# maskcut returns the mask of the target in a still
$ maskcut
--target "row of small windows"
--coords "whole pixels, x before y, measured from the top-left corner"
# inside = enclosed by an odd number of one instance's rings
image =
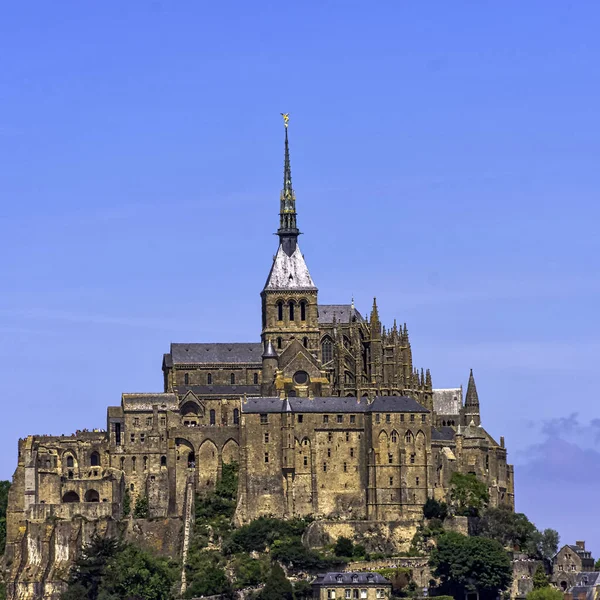
[[[216,412],[214,409],[210,409],[209,414],[209,425],[216,425]],[[233,425],[239,425],[239,409],[234,408],[233,413]],[[186,420],[183,425],[193,427],[197,426],[196,421],[192,421]],[[222,425],[227,426],[227,415],[223,413],[222,418]]]
[[[296,302],[292,301],[288,302],[289,320],[294,322],[296,315]],[[283,321],[284,313],[284,302],[280,300],[277,304],[277,313],[278,321]],[[304,300],[299,303],[300,311],[300,321],[306,321],[306,310],[307,304]]]
[[[230,377],[230,384],[235,386],[236,382],[236,374],[231,372]],[[190,380],[189,373],[184,373],[184,384],[189,386]],[[259,375],[256,371],[253,375],[253,382],[256,386],[259,382]],[[213,381],[212,374],[208,372],[207,377],[207,385],[211,385]],[[278,338],[279,341],[282,338]]]
[[[137,461],[134,455],[131,459],[131,464],[132,472],[136,472],[137,466]],[[160,461],[160,467],[167,467],[167,460],[166,456],[161,456]],[[144,455],[143,460],[143,470],[146,471],[148,467],[148,457]],[[125,470],[125,457],[120,457],[120,466],[121,470]]]
[[[276,342],[277,349],[282,349],[283,345],[283,338],[279,337],[277,337]],[[303,346],[306,348],[310,347],[309,346],[309,341],[308,337],[303,337],[302,342]],[[255,381],[256,384],[259,381]]]
[[[411,423],[414,423],[416,419],[414,412],[409,415],[409,419]],[[381,421],[381,414],[375,414],[375,421],[378,425]],[[391,423],[391,414],[385,414],[385,423]],[[405,414],[401,412],[400,417],[400,422],[405,422]],[[426,422],[426,414],[421,414],[421,422],[424,423]]]
[[[94,451],[90,456],[90,466],[100,466],[100,456],[98,452]],[[74,468],[75,461],[74,456],[70,454],[66,456],[66,464],[67,468]]]

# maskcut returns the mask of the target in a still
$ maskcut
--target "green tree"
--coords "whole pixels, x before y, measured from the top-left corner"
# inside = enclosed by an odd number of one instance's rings
[[[481,599],[495,599],[499,593],[506,589],[512,581],[512,567],[508,555],[500,543],[494,540],[480,537],[469,537],[453,532],[443,533],[438,537],[436,546],[432,551],[430,558],[430,564],[433,570],[433,574],[441,580],[441,591],[455,597],[463,597],[465,593],[478,591]]]
[[[482,510],[489,502],[489,494],[486,484],[480,481],[474,473],[464,474],[455,471],[452,475],[450,483],[451,484],[450,497],[451,503],[454,507],[457,514],[467,516],[478,516]]]
[[[537,551],[539,556],[549,562],[557,553],[560,539],[558,532],[555,530],[548,528],[542,532],[538,532],[539,536],[537,540]]]
[[[595,569],[596,571],[600,571],[600,558],[596,560],[595,565]]]
[[[312,597],[313,594],[312,587],[309,581],[305,580],[299,580],[294,584],[293,591],[295,600],[307,600]]]
[[[124,493],[123,502],[123,515],[126,516],[126,517],[130,515],[131,511],[131,497],[130,493],[128,489],[126,489]]]
[[[263,588],[258,596],[258,600],[293,600],[293,590],[292,585],[285,575],[284,571],[278,563],[274,562],[272,565],[271,570]]]
[[[476,527],[476,534],[480,536],[496,540],[504,546],[512,550],[515,546],[524,551],[533,543],[535,546],[534,537],[536,532],[536,528],[523,513],[516,513],[506,507],[500,507],[496,508],[490,507],[483,514]]]
[[[259,585],[265,581],[269,571],[269,566],[264,559],[254,559],[247,554],[238,554],[235,558],[232,564],[233,571],[235,576],[235,580],[236,588],[240,589],[246,587]]]
[[[0,481],[0,556],[4,553],[6,538],[6,514],[8,502],[8,494],[11,483],[8,481]]]
[[[1,583],[0,584],[0,600],[6,600],[6,589],[5,584]]]
[[[563,600],[563,594],[557,589],[551,586],[539,588],[533,590],[526,595],[526,600]]]
[[[148,500],[146,496],[140,495],[137,499],[135,505],[133,513],[134,518],[147,518],[149,513],[149,509]]]
[[[353,557],[354,546],[353,542],[349,538],[342,536],[337,538],[334,548],[334,554],[339,557]]]
[[[540,563],[537,567],[533,577],[533,585],[535,589],[543,588],[549,586],[549,580],[546,574],[545,568]]]
[[[217,552],[211,551],[192,552],[188,558],[186,569],[189,585],[186,591],[186,598],[190,598],[202,596],[220,595],[218,594],[230,595],[232,591],[232,587],[223,567],[222,562],[222,558]]]
[[[433,498],[428,498],[425,503],[423,507],[423,514],[426,519],[438,519],[442,521],[446,519],[448,512],[448,507],[446,503],[438,501]]]

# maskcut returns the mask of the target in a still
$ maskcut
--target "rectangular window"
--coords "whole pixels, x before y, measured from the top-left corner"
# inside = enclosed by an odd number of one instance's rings
[[[345,461],[343,464],[343,471],[346,472],[347,472],[347,464]]]
[[[333,434],[331,433],[332,432],[328,433],[328,441],[331,442],[333,438]]]
[[[150,427],[152,426],[153,417],[147,417],[146,420],[146,425]]]
[[[421,422],[424,423],[426,422],[426,415],[424,414],[422,415],[421,416]]]
[[[393,477],[390,477],[389,480],[389,485],[392,486],[393,486]]]
[[[264,454],[264,461],[265,463],[269,463],[269,454],[270,453],[266,452]]]
[[[367,590],[365,589],[361,589],[360,594],[361,592],[361,599],[366,599],[367,597]]]
[[[304,415],[301,414],[297,415],[297,417],[298,423],[302,423],[303,421],[303,416]]]
[[[160,421],[161,423],[161,427],[165,427],[166,425],[166,417],[162,416],[164,417],[161,417]]]
[[[343,423],[343,415],[337,415],[337,423]]]
[[[385,418],[386,423],[390,423],[391,421],[391,415],[386,413]]]
[[[143,443],[145,442],[145,435],[146,434],[142,433],[140,435],[140,442]]]
[[[354,456],[354,448],[350,448],[350,457],[353,458]]]
[[[132,443],[135,442],[135,435],[136,434],[132,433],[130,435],[130,440]]]
[[[416,477],[416,486],[419,486],[419,477]]]
[[[390,452],[390,454],[388,454],[388,463],[391,464],[393,463],[393,456]]]
[[[327,457],[330,458],[331,456],[331,448],[328,448],[327,451]]]
[[[134,417],[133,421],[133,425],[137,427],[138,425],[139,427],[139,419],[138,417]]]
[[[351,598],[351,590],[349,589],[345,589],[345,598],[346,600],[350,600]]]
[[[336,596],[335,593],[335,589],[331,589],[327,591],[329,592],[329,594],[328,596],[330,600],[334,600]]]
[[[384,590],[382,589],[377,589],[376,592],[376,597],[379,599],[384,598]]]
[[[353,599],[355,599],[355,600],[359,598],[359,591],[358,589],[354,589],[353,592]]]
[[[349,442],[350,441],[350,437],[349,432],[346,432],[345,436],[346,442]]]
[[[323,415],[323,423],[326,424],[329,422],[329,418],[328,415]]]
[[[308,457],[306,456],[303,457],[303,462],[304,466],[308,466]]]
[[[119,423],[115,423],[115,441],[116,445],[121,445],[121,424]]]
[[[375,419],[375,420],[377,424],[380,423],[380,414],[376,414]]]
[[[415,463],[415,454],[413,453],[411,454],[410,455],[410,463],[413,464]]]
[[[350,415],[350,424],[355,424],[356,420],[356,416],[354,415]]]
[[[405,418],[405,416],[406,415],[402,414],[400,416],[400,421],[403,422],[404,422]]]
[[[413,412],[411,415],[410,413],[410,421],[413,422],[414,422],[415,418],[415,416]]]
[[[266,414],[260,414],[260,423],[263,424],[268,424],[268,415]]]
[[[269,433],[267,432],[265,432],[264,437],[264,443],[269,443]]]
[[[323,471],[326,472],[327,470],[327,464],[325,461],[323,464]]]

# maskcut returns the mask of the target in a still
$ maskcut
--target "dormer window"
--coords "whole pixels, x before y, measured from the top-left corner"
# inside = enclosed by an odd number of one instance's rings
[[[352,581],[353,583],[357,583],[358,581],[358,576],[356,575],[352,575]]]

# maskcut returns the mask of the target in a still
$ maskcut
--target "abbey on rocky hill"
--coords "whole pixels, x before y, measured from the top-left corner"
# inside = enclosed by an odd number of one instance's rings
[[[284,518],[311,515],[318,519],[392,521],[420,520],[426,498],[445,499],[452,472],[474,473],[488,485],[492,505],[514,506],[513,468],[508,463],[502,437],[499,444],[481,426],[479,400],[472,372],[464,400],[462,389],[433,389],[431,372],[414,369],[407,325],[383,328],[375,300],[369,314],[361,314],[353,304],[318,305],[318,291],[299,247],[295,194],[292,188],[288,136],[286,125],[283,189],[280,198],[279,246],[262,292],[262,329],[260,341],[249,343],[176,343],[163,358],[164,389],[162,393],[123,393],[120,405],[108,408],[106,431],[83,431],[71,436],[29,436],[19,442],[19,458],[9,498],[7,559],[22,554],[23,539],[42,523],[84,516],[87,522],[122,519],[125,499],[133,505],[140,495],[148,499],[149,517],[183,518],[189,494],[210,492],[219,478],[224,463],[239,462],[238,524],[266,514]]]

